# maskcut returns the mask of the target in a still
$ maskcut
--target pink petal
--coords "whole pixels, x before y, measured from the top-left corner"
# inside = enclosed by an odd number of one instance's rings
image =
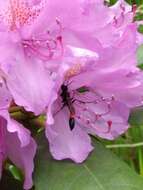
[[[12,102],[12,97],[10,93],[6,87],[6,85],[5,85],[3,80],[1,81],[0,82],[0,109],[6,109],[9,107],[11,100]]]
[[[18,167],[24,172],[25,178],[24,185],[24,189],[29,189],[31,188],[33,184],[32,179],[32,173],[34,168],[34,164],[33,160],[36,152],[36,146],[35,142],[31,137],[29,144],[23,147],[21,147],[21,142],[20,142],[18,137],[16,133],[11,133],[7,132],[6,135],[7,142],[6,145],[6,150],[8,158]]]
[[[27,60],[23,60],[23,62],[21,63],[17,63],[17,65],[13,65],[9,70],[9,74],[7,80],[7,84],[10,91],[17,105],[24,106],[27,111],[31,111],[35,113],[37,115],[43,112],[50,100],[51,94],[54,84],[52,80],[51,81],[50,76],[48,72],[44,67],[41,62],[37,62],[33,60],[33,62],[31,62]]]
[[[34,167],[34,162],[33,162],[36,151],[36,145],[35,141],[31,138],[29,131],[22,126],[22,125],[17,122],[13,120],[10,121],[10,118],[8,118],[5,113],[0,114],[4,116],[3,118],[1,115],[0,119],[1,128],[0,133],[0,173],[2,169],[2,163],[6,158],[10,159],[13,163],[23,171],[25,176],[24,187],[26,190],[31,188],[33,184],[32,181],[32,174]],[[13,127],[13,131],[9,131],[8,127],[10,125],[9,129],[10,128]]]
[[[97,103],[87,103],[84,105],[79,105],[78,107],[78,104],[75,106],[77,117],[76,117],[79,123],[80,123],[84,130],[91,134],[93,134],[106,139],[112,140],[116,138],[120,135],[124,133],[128,128],[129,127],[128,123],[129,113],[129,108],[124,104],[114,100],[111,102],[110,103],[105,101]]]
[[[0,180],[2,175],[2,168],[3,170],[2,166],[3,168],[3,163],[6,157],[6,152],[5,151],[6,147],[5,146],[5,142],[3,128],[4,127],[6,126],[6,120],[2,117],[0,115]]]
[[[92,151],[93,147],[91,145],[91,141],[89,136],[77,125],[75,126],[74,130],[71,131],[69,127],[68,118],[68,116],[65,111],[67,111],[64,109],[57,114],[54,119],[55,119],[55,123],[52,125],[51,126],[47,124],[46,133],[46,135],[49,141],[50,147],[50,151],[54,158],[58,160],[67,159],[71,159],[77,163],[81,163],[82,162],[87,158],[88,154]]]

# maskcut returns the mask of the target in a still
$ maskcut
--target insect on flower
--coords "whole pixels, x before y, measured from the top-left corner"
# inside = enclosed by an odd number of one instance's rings
[[[73,105],[74,99],[70,97],[70,93],[68,91],[68,86],[63,84],[62,83],[61,89],[62,91],[60,95],[62,98],[63,103],[63,107],[66,106],[67,106],[70,112],[69,123],[70,128],[71,130],[74,129],[75,123],[75,110]]]
[[[94,68],[92,64],[92,59],[88,59],[89,62],[85,62],[80,57],[80,61],[78,58],[78,64],[77,62],[68,69],[64,75],[64,79],[60,86],[58,94],[58,98],[53,107],[53,114],[55,122],[55,126],[59,125],[59,121],[58,118],[64,117],[65,123],[66,124],[62,123],[63,127],[67,127],[71,129],[71,131],[75,131],[79,127],[84,131],[88,132],[86,133],[97,135],[103,138],[109,139],[113,139],[124,132],[128,127],[128,122],[129,111],[128,107],[124,104],[112,90],[111,94],[108,90],[112,82],[112,76],[111,79],[105,71],[105,73],[97,72],[98,66],[94,72],[93,70]],[[104,75],[109,81],[104,81]]]
[[[69,116],[69,126],[71,130],[73,130],[76,122],[83,124],[85,126],[90,126],[94,128],[94,125],[99,122],[100,124],[101,120],[105,122],[104,117],[105,116],[109,114],[112,108],[111,104],[114,102],[114,97],[111,97],[111,99],[105,98],[99,95],[92,89],[86,86],[82,86],[74,90],[70,90],[70,85],[73,81],[67,81],[61,85],[61,89],[60,98],[61,96],[62,105],[60,109],[56,112],[56,114],[60,111],[65,107],[67,107],[69,111],[70,115]],[[112,125],[112,120],[108,119],[106,122],[106,127],[103,132],[104,133],[109,133],[111,129]]]

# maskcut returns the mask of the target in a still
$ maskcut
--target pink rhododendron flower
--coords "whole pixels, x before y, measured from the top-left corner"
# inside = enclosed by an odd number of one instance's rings
[[[1,19],[0,35],[2,39],[0,47],[0,51],[3,55],[0,59],[1,68],[5,74],[5,80],[7,81],[7,85],[17,105],[23,106],[26,110],[34,112],[37,115],[43,112],[43,111],[48,104],[51,93],[53,87],[53,83],[50,79],[50,71],[46,70],[44,63],[53,57],[54,51],[58,45],[61,49],[60,38],[61,37],[55,34],[56,39],[50,34],[48,29],[41,34],[36,32],[31,35],[29,33],[29,29],[36,19],[42,10],[44,1],[38,3],[37,1],[26,1],[12,0],[8,0],[1,3],[1,7],[0,13],[2,20]],[[55,19],[55,27],[58,28],[58,32],[60,32],[60,27],[57,20],[57,23]]]
[[[131,108],[142,104],[143,96],[142,73],[136,67],[136,39],[134,35],[136,34],[134,24],[127,27],[121,39],[114,46],[106,48],[104,53],[98,57],[96,56],[95,52],[91,52],[89,57],[89,51],[84,50],[84,56],[81,54],[81,49],[78,56],[77,48],[69,47],[69,51],[65,60],[68,66],[63,79],[59,85],[58,94],[58,99],[53,102],[53,107],[50,106],[47,113],[47,122],[46,135],[50,144],[50,150],[55,159],[61,160],[62,159],[69,158],[77,162],[82,162],[93,149],[88,134],[92,134],[107,139],[112,140],[125,132],[129,127],[128,122],[129,114]],[[126,36],[128,36],[127,40],[125,42]],[[51,116],[53,113],[53,119]]]
[[[51,69],[58,71],[68,46],[72,46],[91,50],[95,52],[99,55],[104,51],[102,46],[108,46],[115,42],[121,35],[124,31],[124,27],[120,27],[123,31],[119,31],[114,24],[115,11],[112,10],[104,6],[103,1],[89,1],[85,0],[83,1],[77,0],[72,2],[52,0],[42,1],[6,0],[5,2],[1,2],[0,11],[0,16],[1,20],[0,27],[0,35],[2,39],[0,47],[0,53],[4,55],[0,59],[0,64],[2,69],[6,74],[7,85],[17,105],[23,106],[28,111],[32,111],[37,115],[43,112],[44,110],[49,104],[53,89],[53,82],[50,77]],[[112,40],[115,36],[116,40]]]
[[[43,113],[45,109],[50,101],[52,94],[52,92],[54,87],[54,83],[51,78],[49,71],[45,69],[43,65],[39,62],[32,63],[27,61],[27,62],[22,63],[23,65],[20,64],[12,66],[9,70],[6,78],[7,82],[7,85],[11,93],[14,98],[16,104],[24,107],[26,110],[34,112],[37,115]]]
[[[46,1],[45,7],[42,12],[42,14],[38,17],[37,21],[37,25],[33,28],[33,32],[35,30],[38,32],[44,30],[42,29],[48,27],[54,22],[57,17],[60,22],[62,27],[62,35],[63,41],[70,45],[80,47],[87,48],[93,50],[97,45],[101,44],[105,47],[109,46],[116,42],[116,41],[122,34],[127,25],[132,23],[134,14],[132,10],[132,7],[128,5],[123,1],[119,1],[118,4],[110,8],[104,5],[104,0],[97,1],[99,0],[88,1],[90,0],[82,0],[84,1],[77,0],[73,2],[69,2],[61,0],[56,0],[50,1]],[[46,18],[48,22],[43,22]],[[47,14],[49,15],[48,20],[47,18]]]
[[[32,173],[34,168],[33,161],[36,151],[36,144],[35,142],[30,135],[30,132],[26,129],[19,123],[11,118],[8,112],[8,108],[12,98],[5,86],[1,81],[0,92],[0,100],[1,98],[0,107],[0,157],[0,177],[2,173],[2,166],[5,160],[8,159],[12,161],[17,167],[21,169],[25,176],[24,187],[24,189],[30,189],[32,186]]]
[[[35,23],[42,11],[44,6],[44,1],[37,1],[40,2],[35,5],[35,1],[15,0],[6,0],[5,2],[1,3],[0,14],[1,22],[1,35],[5,34],[5,43],[9,41],[9,45],[11,44],[18,54],[22,54],[23,51],[25,55],[25,56],[30,59],[34,59],[34,57],[40,60],[45,61],[49,60],[55,55],[53,54],[58,52],[58,47],[62,52],[61,35],[60,37],[61,28],[60,24],[56,18],[53,24],[55,25],[50,29],[46,28],[41,32],[42,31],[36,32],[38,31],[34,30],[31,32],[32,28],[34,28],[37,23]],[[52,34],[51,32],[52,29]],[[5,48],[4,44],[3,45]],[[56,49],[57,51],[54,50]]]

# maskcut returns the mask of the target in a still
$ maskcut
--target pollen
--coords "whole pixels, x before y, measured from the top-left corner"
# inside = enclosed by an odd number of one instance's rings
[[[69,79],[69,78],[74,76],[80,73],[82,65],[80,63],[76,63],[78,64],[74,64],[69,70],[68,69],[65,75],[65,79]]]

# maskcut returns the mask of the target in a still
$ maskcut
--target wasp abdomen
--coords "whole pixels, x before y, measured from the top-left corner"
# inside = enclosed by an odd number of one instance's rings
[[[73,130],[75,126],[75,119],[72,117],[70,117],[69,120],[69,126],[71,130]]]

